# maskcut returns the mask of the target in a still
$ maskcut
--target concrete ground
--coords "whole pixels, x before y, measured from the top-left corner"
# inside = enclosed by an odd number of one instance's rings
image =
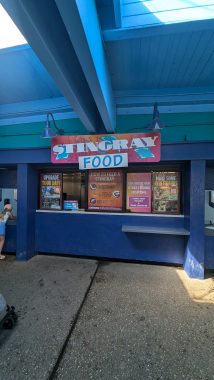
[[[97,380],[122,380],[127,379],[158,380],[162,379],[209,380],[214,379],[214,282],[213,277],[203,281],[188,279],[183,270],[171,267],[124,263],[100,262],[89,260],[64,257],[46,256],[38,256],[25,263],[17,262],[13,256],[8,256],[6,262],[0,262],[0,291],[6,297],[8,304],[15,304],[19,317],[18,323],[12,331],[0,330],[0,380],[41,380],[46,379],[62,380]]]

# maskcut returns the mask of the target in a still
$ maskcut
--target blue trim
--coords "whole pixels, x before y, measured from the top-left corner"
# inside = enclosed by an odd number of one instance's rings
[[[189,236],[191,234],[190,233],[187,229],[183,228],[167,227],[168,228],[158,227],[153,227],[155,226],[148,227],[148,225],[144,226],[145,225],[136,226],[123,224],[122,227],[122,232],[127,233],[134,233],[153,234],[173,235]]]
[[[159,106],[162,104],[167,103],[167,105],[181,105],[185,104],[194,105],[200,105],[205,102],[208,104],[212,104],[214,97],[214,88],[205,86],[204,88],[199,87],[195,89],[191,88],[187,89],[184,88],[180,89],[167,89],[167,88],[163,90],[155,89],[151,91],[119,91],[115,93],[116,102],[119,107],[124,107],[130,105],[135,106],[139,104],[142,106],[143,104],[152,105],[157,101]]]
[[[190,142],[192,143],[186,142],[188,143],[180,143],[164,144],[162,145],[161,154],[161,161],[170,161],[183,160],[183,161],[203,159],[207,160],[211,160],[214,159],[214,143],[212,142]]]
[[[14,112],[14,114],[6,114],[2,115],[1,110],[2,105],[0,108],[0,126],[14,125],[27,124],[31,123],[44,121],[46,118],[47,112],[53,109],[54,117],[56,120],[75,119],[79,118],[76,113],[65,109],[61,112],[56,108],[50,107],[46,110],[35,111],[31,111],[29,106],[29,113],[33,112],[27,116],[25,112],[21,110],[20,115],[18,112]],[[159,110],[161,114],[168,113],[166,114],[181,113],[196,113],[207,112],[214,113],[213,104],[196,105],[183,105],[177,105],[179,106],[171,105],[167,106],[161,105],[159,106]],[[117,106],[117,115],[140,115],[144,114],[151,115],[154,106],[136,107],[131,105],[126,107],[122,106]],[[107,133],[104,127],[103,129],[103,133]]]
[[[45,122],[47,114],[47,112],[41,112],[41,114],[40,115],[22,116],[17,116],[10,118],[0,120],[0,126],[16,125],[33,123],[36,122]],[[64,112],[62,113],[54,113],[54,116],[55,120],[59,120],[76,119],[77,117],[75,113],[73,112]]]
[[[213,100],[214,94],[214,86],[205,86],[203,87],[191,87],[169,88],[164,88],[160,89],[158,88],[142,90],[125,90],[115,91],[115,96],[118,103],[127,104],[125,103],[136,102],[134,103],[144,102],[148,99],[147,103],[151,102],[160,101],[162,97],[167,97],[166,101],[170,102],[171,98],[173,103],[177,101],[181,102],[182,99],[190,101],[191,100],[195,102],[203,100]]]
[[[213,104],[184,104],[180,105],[162,105],[158,106],[160,113],[170,114],[175,113],[193,113],[210,112],[214,113],[214,109]],[[125,107],[123,106],[118,106],[117,104],[117,114],[120,115],[134,115],[151,114],[154,107],[150,106],[134,106],[130,105]]]
[[[116,91],[115,96],[117,107],[117,115],[152,114],[154,102],[158,102],[158,107],[161,113],[162,114],[177,113],[206,112],[214,112],[213,102],[214,104],[214,86],[207,87],[187,88],[179,88],[169,89],[171,88],[136,91]]]
[[[63,97],[59,97],[57,98],[49,99],[44,99],[36,101],[23,102],[12,104],[0,105],[0,126],[9,125],[15,125],[28,123],[39,122],[45,122],[46,120],[47,113],[51,111],[53,113],[56,120],[63,120],[68,119],[77,118],[77,116],[72,110],[67,100]]]
[[[208,20],[204,20],[184,22],[180,23],[163,25],[149,26],[130,28],[125,28],[106,30],[103,31],[103,37],[106,42],[124,40],[148,37],[166,35],[171,35],[175,33],[182,33],[198,31],[202,30],[203,31],[209,30],[213,30],[214,27],[213,22],[213,18]]]
[[[0,118],[5,118],[13,116],[13,117],[17,116],[27,116],[33,114],[31,115],[42,113],[40,112],[46,113],[51,111],[52,113],[57,112],[71,112],[72,110],[67,100],[63,97],[54,97],[56,98],[51,98],[41,99],[34,101],[21,102],[17,103],[8,104],[0,105]]]
[[[34,149],[18,149],[12,150],[10,149],[0,150],[0,164],[17,164],[21,163],[38,164],[43,164],[50,163],[50,148],[46,148],[42,149],[40,148],[36,148]]]

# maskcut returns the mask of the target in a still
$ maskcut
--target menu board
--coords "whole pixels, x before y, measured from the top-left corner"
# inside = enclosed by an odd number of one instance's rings
[[[54,173],[46,173],[40,175],[40,209],[48,209],[61,210],[62,206],[62,174]]]
[[[123,202],[123,174],[122,170],[89,170],[88,191],[88,210],[104,210],[121,211]]]
[[[178,214],[180,210],[180,196],[179,192],[180,186],[180,173],[176,172],[157,172],[152,174],[152,188],[153,194],[152,209],[153,213],[167,213]]]
[[[127,184],[126,205],[126,209],[132,211],[130,212],[135,212],[150,213],[151,211],[151,173],[128,173],[127,176]]]

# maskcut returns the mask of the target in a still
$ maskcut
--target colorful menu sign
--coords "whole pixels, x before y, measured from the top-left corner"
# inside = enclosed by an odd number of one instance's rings
[[[46,209],[61,210],[62,198],[62,174],[58,173],[46,173],[40,175],[40,209]]]
[[[122,210],[123,196],[123,174],[122,170],[92,170],[89,171],[88,186],[88,210],[101,210],[120,211]]]
[[[152,211],[155,213],[167,213],[178,214],[180,210],[180,179],[180,173],[176,172],[157,172],[152,174],[152,186],[153,192]]]
[[[150,133],[121,134],[70,136],[59,136],[52,138],[51,153],[51,160],[53,164],[58,164],[79,163],[80,170],[105,168],[120,167],[128,166],[128,162],[137,162],[141,163],[146,162],[156,162],[160,161],[160,146],[161,136],[159,132],[152,132]]]
[[[135,212],[150,213],[151,211],[151,173],[128,173],[127,176],[127,188],[126,205],[126,209],[132,211],[130,212]]]

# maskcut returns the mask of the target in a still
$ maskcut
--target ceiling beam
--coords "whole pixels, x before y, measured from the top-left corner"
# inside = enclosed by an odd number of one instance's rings
[[[24,0],[2,0],[1,3],[14,21],[57,84],[59,89],[67,99],[87,130],[91,133],[97,132],[97,126],[100,126],[102,122],[92,95],[77,57],[59,13],[58,9],[54,1],[50,0],[38,0],[34,1]]]
[[[214,30],[214,22],[212,18],[208,20],[201,20],[195,21],[185,22],[170,24],[166,24],[154,26],[146,26],[135,28],[125,28],[115,29],[103,30],[103,37],[105,42],[124,40],[132,39],[141,38],[164,35],[175,34],[190,32],[198,32],[206,30]]]
[[[65,26],[85,76],[96,104],[105,128],[108,132],[112,132],[115,130],[116,120],[116,109],[113,96],[110,77],[108,70],[103,44],[101,36],[100,27],[94,0],[87,1],[83,0],[55,0]]]

